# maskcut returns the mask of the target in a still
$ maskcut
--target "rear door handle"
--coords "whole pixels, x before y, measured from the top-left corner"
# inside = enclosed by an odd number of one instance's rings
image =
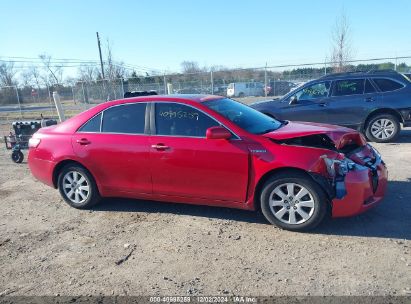
[[[366,103],[367,102],[371,102],[375,101],[375,99],[371,97],[367,97],[369,98],[365,98]]]
[[[80,138],[82,139],[77,139],[76,142],[81,145],[87,145],[91,143],[88,139],[84,138]]]
[[[157,150],[162,151],[169,149],[170,147],[160,143],[161,144],[155,144],[151,145],[152,148]]]
[[[329,106],[328,105],[328,103],[324,102],[323,103],[319,103],[318,106],[323,107]]]

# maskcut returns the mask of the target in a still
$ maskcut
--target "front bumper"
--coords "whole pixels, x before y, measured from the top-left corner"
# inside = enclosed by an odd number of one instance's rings
[[[345,177],[345,183],[347,194],[341,199],[336,199],[332,200],[332,217],[345,217],[358,215],[376,206],[383,198],[386,189],[388,176],[388,171],[384,163],[382,162],[375,165],[374,181],[373,178],[373,170],[368,167],[362,166],[357,167],[355,170],[349,171]]]

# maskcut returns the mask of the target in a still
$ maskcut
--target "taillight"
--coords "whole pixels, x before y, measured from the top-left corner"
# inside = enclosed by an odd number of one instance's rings
[[[28,143],[29,148],[37,148],[41,141],[39,138],[30,138],[29,141],[29,145]]]

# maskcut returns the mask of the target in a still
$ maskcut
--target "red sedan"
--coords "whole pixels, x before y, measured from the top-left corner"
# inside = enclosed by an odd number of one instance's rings
[[[165,96],[148,96],[118,100],[101,104],[58,125],[40,129],[30,141],[29,166],[34,177],[52,187],[58,188],[65,201],[74,208],[88,208],[99,202],[102,197],[121,197],[220,206],[261,211],[269,222],[285,229],[294,230],[303,230],[316,227],[328,213],[335,217],[353,216],[372,208],[383,198],[387,181],[387,170],[378,152],[366,142],[361,134],[351,129],[336,126],[301,122],[278,121],[236,101],[218,96],[192,95],[169,95]]]

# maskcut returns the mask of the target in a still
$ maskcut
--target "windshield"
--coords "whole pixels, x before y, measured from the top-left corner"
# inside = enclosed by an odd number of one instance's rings
[[[203,102],[203,104],[225,117],[240,127],[251,133],[256,134],[263,134],[277,129],[281,126],[281,122],[278,121],[239,102],[226,98],[224,99],[220,99],[207,101]]]

